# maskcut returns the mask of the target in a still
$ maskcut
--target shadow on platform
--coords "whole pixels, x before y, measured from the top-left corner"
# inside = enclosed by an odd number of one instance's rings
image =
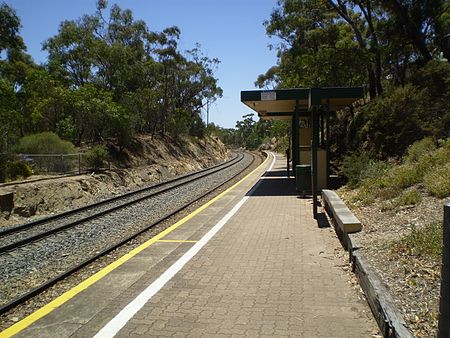
[[[285,170],[278,170],[274,171],[267,172],[262,176],[265,177],[272,177],[287,178],[287,171]],[[291,178],[293,177],[291,174]]]
[[[316,221],[317,221],[319,229],[320,228],[327,228],[331,227],[331,226],[325,213],[319,213],[318,212]]]
[[[251,195],[248,193],[245,195],[250,196],[296,196],[300,199],[311,199],[311,208],[313,207],[312,196],[308,194],[308,195],[303,196],[296,191],[295,178],[293,177],[288,178],[286,175],[286,170],[280,170],[276,171],[266,172],[261,179],[259,186],[253,191]],[[325,213],[318,213],[316,221],[319,228],[327,228],[331,227],[331,226]],[[319,207],[321,207],[321,204],[319,200]]]
[[[294,196],[298,194],[295,190],[295,181],[293,178],[281,177],[278,175],[264,175],[258,187],[250,196]],[[286,173],[283,170],[282,173]]]

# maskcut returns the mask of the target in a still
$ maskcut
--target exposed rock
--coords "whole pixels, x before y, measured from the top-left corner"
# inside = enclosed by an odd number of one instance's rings
[[[167,139],[153,138],[145,136],[137,140],[139,151],[127,154],[129,168],[116,167],[109,171],[69,177],[64,177],[10,186],[6,189],[0,187],[0,195],[9,193],[13,195],[13,206],[9,206],[10,211],[0,212],[0,226],[26,222],[36,217],[41,217],[82,206],[95,201],[101,200],[110,196],[119,194],[152,182],[157,182],[172,176],[199,169],[213,165],[229,158],[232,153],[218,140],[210,137],[200,140],[195,139],[182,142],[174,143]]]

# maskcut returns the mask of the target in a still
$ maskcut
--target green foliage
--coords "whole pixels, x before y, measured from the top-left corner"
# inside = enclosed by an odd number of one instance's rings
[[[366,188],[366,187],[362,187],[357,190],[356,194],[352,196],[351,201],[352,203],[356,203],[361,205],[363,206],[367,206],[373,204],[375,201],[375,195],[374,195],[372,190]]]
[[[56,127],[56,131],[58,135],[64,139],[72,140],[76,140],[77,131],[77,127],[76,127],[74,122],[72,116],[69,116],[57,122]]]
[[[93,147],[84,155],[87,165],[91,168],[97,170],[103,167],[110,157],[108,151],[105,146],[101,145],[97,145]]]
[[[17,179],[21,177],[25,178],[30,176],[34,173],[30,165],[16,156],[14,155],[0,155],[0,182],[4,182]]]
[[[283,136],[279,138],[278,139],[278,144],[276,150],[277,152],[282,154],[286,154],[286,150],[290,148],[289,139],[287,136]]]
[[[206,125],[202,120],[200,116],[201,115],[195,115],[192,120],[189,127],[189,134],[196,137],[203,138],[206,134],[207,130]]]
[[[32,175],[33,171],[30,165],[25,162],[20,160],[17,160],[10,163],[9,164],[7,170],[7,175],[9,179],[14,180],[20,177],[28,177]]]
[[[420,90],[423,98],[422,106],[422,110],[420,115],[420,119],[423,124],[423,128],[427,133],[431,135],[436,139],[444,139],[450,137],[450,63],[446,62],[431,61],[422,68],[418,69],[413,75],[411,79],[412,84]]]
[[[416,163],[426,154],[436,149],[436,145],[432,138],[430,137],[425,137],[425,138],[421,140],[416,142],[408,147],[407,152],[404,158],[404,162],[407,163]]]
[[[425,136],[425,132],[422,127],[422,122],[420,118],[421,104],[424,98],[418,90],[410,84],[403,87],[398,87],[381,97],[368,104],[363,111],[366,121],[365,125],[361,127],[360,137],[368,141],[367,146],[373,151],[377,151],[380,157],[396,156],[403,154],[409,145]]]
[[[364,61],[366,57],[354,39],[352,30],[343,22],[338,20],[338,15],[327,6],[326,2],[319,2],[311,0],[294,1],[290,0],[279,1],[279,7],[274,10],[269,20],[264,22],[268,36],[278,36],[283,42],[279,46],[279,59],[278,66],[270,68],[266,74],[259,76],[256,84],[261,87],[267,87],[271,84],[280,85],[285,88],[296,87],[340,86],[352,83],[359,83],[363,82],[365,67]]]
[[[230,128],[223,128],[218,126],[213,123],[211,123],[207,126],[206,131],[206,133],[217,137],[226,145],[232,147],[239,147],[238,143],[236,129]]]
[[[120,150],[130,145],[135,133],[156,133],[178,135],[189,133],[200,137],[204,135],[205,127],[201,120],[201,111],[222,95],[222,90],[218,85],[214,73],[219,63],[219,59],[211,59],[203,55],[199,46],[182,53],[179,48],[180,30],[176,27],[169,27],[160,32],[151,32],[143,21],[134,19],[131,11],[115,5],[109,6],[107,0],[97,2],[97,10],[76,20],[67,20],[62,22],[56,35],[46,40],[42,46],[49,54],[46,65],[38,66],[24,53],[25,47],[19,35],[20,21],[15,12],[5,4],[0,5],[0,51],[9,58],[0,61],[0,151],[8,151],[20,136],[47,131],[51,131],[79,146],[84,142],[96,143],[114,140]]]
[[[278,54],[277,65],[269,68],[265,74],[260,75],[254,84],[261,88],[280,88],[332,86],[352,86],[364,84],[368,91],[363,104],[348,110],[337,112],[337,117],[332,119],[332,161],[341,162],[344,156],[361,150],[369,153],[376,159],[401,158],[410,144],[430,135],[434,140],[450,138],[450,65],[444,58],[450,61],[450,49],[448,43],[449,6],[446,0],[403,2],[385,0],[379,1],[348,1],[280,0],[264,25],[269,36],[277,36],[281,42],[276,46]]]
[[[357,194],[353,197],[353,202],[360,202],[364,204],[371,204],[378,198],[385,200],[396,199],[388,205],[395,207],[419,203],[422,195],[415,189],[407,189],[417,184],[423,184],[428,193],[438,198],[444,198],[450,196],[450,139],[439,142],[438,147],[429,137],[415,143],[409,147],[403,163],[392,165],[382,161],[371,161],[367,155],[354,155],[346,157],[342,167],[342,172],[348,175],[350,188],[359,187]]]
[[[243,116],[242,120],[236,122],[236,128],[232,129],[221,128],[211,123],[207,129],[208,133],[219,137],[226,145],[234,147],[245,147],[249,149],[257,149],[263,144],[268,144],[274,137],[277,141],[278,145],[277,151],[284,154],[286,149],[289,147],[288,131],[289,121],[268,121],[260,119],[257,121],[254,120],[253,114],[248,114]]]
[[[442,226],[442,222],[438,222],[436,223],[429,224],[421,228],[413,227],[410,234],[406,235],[400,240],[393,243],[392,252],[401,253],[413,256],[423,256],[436,259],[440,259],[442,254],[442,235],[443,231]]]
[[[341,174],[345,176],[348,180],[348,185],[353,188],[358,186],[361,182],[364,175],[364,172],[367,168],[369,164],[370,160],[370,156],[366,153],[354,153],[344,157],[341,164],[340,169]]]
[[[440,166],[438,166],[433,168],[425,175],[424,180],[425,187],[428,192],[434,196],[440,198],[444,198],[450,196],[450,157],[448,162]]]
[[[393,87],[381,96],[373,100],[363,107],[357,108],[355,112],[339,112],[333,123],[332,134],[336,144],[334,156],[339,157],[350,151],[354,151],[362,146],[365,151],[375,154],[377,158],[384,159],[391,157],[400,158],[412,143],[425,137],[431,137],[434,141],[428,139],[422,147],[433,146],[437,139],[450,137],[450,65],[440,62],[431,61],[427,65],[415,72],[411,79],[412,83],[408,83],[403,87]],[[434,84],[439,84],[439,90]]]
[[[417,183],[420,183],[422,178],[414,165],[406,164],[395,166],[389,171],[386,174],[380,182],[379,186],[383,188],[390,187],[394,187],[400,189],[404,189],[409,187]]]
[[[260,118],[257,122],[253,118],[253,114],[248,114],[243,116],[243,120],[236,122],[236,126],[234,140],[236,145],[250,149],[256,149],[260,146],[266,141],[273,137],[279,138],[281,133],[282,133],[279,127],[274,125],[272,121],[267,121]]]
[[[420,203],[422,200],[422,196],[420,192],[414,189],[410,190],[406,190],[404,191],[395,199],[394,204],[397,207],[410,205],[414,205]]]
[[[15,11],[5,3],[0,3],[0,53],[2,53],[5,49],[8,53],[9,59],[13,55],[15,50],[21,50],[26,48],[21,37],[19,36],[20,20]]]
[[[374,160],[368,153],[362,152],[356,152],[351,154],[344,157],[339,168],[341,174],[345,176],[348,180],[348,185],[353,188],[359,186],[366,181],[374,182],[378,182],[381,177],[387,172],[390,167],[387,163],[380,161]]]
[[[68,141],[61,140],[58,135],[52,132],[45,132],[41,133],[25,136],[20,139],[14,150],[16,153],[29,154],[71,154],[76,152],[74,145]]]

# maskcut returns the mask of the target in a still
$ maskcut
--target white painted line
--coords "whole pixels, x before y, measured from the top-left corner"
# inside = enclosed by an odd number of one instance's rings
[[[242,206],[262,181],[260,179],[246,195],[215,225],[191,248],[178,260],[144,290],[112,319],[93,337],[98,338],[114,337],[139,310],[188,262],[192,259],[209,240],[221,229]],[[271,171],[277,157],[271,153],[270,154],[273,158],[271,165],[267,171]]]

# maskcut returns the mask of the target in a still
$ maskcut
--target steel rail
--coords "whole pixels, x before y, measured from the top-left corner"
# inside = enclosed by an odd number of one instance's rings
[[[214,166],[200,171],[193,174],[192,173],[187,176],[164,182],[163,184],[158,184],[157,186],[147,187],[137,192],[139,192],[148,191],[164,185],[170,184],[176,181],[193,176],[196,176],[191,179],[148,194],[127,202],[117,205],[111,207],[102,211],[83,217],[79,219],[57,227],[41,232],[36,235],[28,237],[12,243],[0,247],[0,254],[39,240],[62,231],[97,218],[128,206],[167,192],[176,188],[195,181],[225,169],[238,163],[245,157],[240,155],[231,160],[221,164],[221,166]],[[114,202],[131,195],[123,196],[122,194],[121,198],[114,199]],[[138,194],[135,191],[132,195]]]
[[[231,159],[225,162],[217,164],[213,166],[193,172],[178,176],[174,178],[161,182],[160,182],[141,188],[116,196],[110,197],[103,200],[70,210],[50,216],[46,217],[27,223],[22,224],[15,226],[9,227],[4,229],[0,229],[0,237],[13,233],[21,231],[25,229],[43,224],[52,221],[62,218],[84,211],[112,202],[119,200],[123,198],[131,196],[141,192],[159,187],[165,184],[172,183],[191,176],[216,168],[227,164],[235,160],[239,156],[237,155]]]
[[[152,228],[180,212],[196,202],[202,199],[229,182],[246,170],[255,162],[255,155],[252,154],[253,158],[250,164],[234,175],[230,178],[223,182],[218,184],[214,188],[182,206],[176,210],[151,223],[124,239],[108,247],[80,263],[70,268],[64,272],[34,288],[20,296],[1,306],[0,307],[0,316],[15,307],[21,304],[51,287],[62,280],[98,259],[123,245]]]

